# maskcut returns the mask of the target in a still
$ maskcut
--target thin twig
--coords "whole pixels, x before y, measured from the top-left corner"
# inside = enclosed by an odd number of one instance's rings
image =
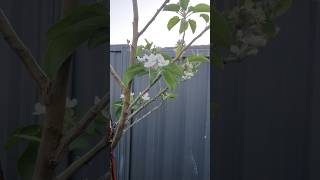
[[[161,78],[161,74],[158,74],[154,80],[153,79],[152,83],[148,84],[148,86],[141,92],[142,93],[138,95],[130,105],[129,108],[130,109],[134,106],[143,95],[150,90],[153,85]]]
[[[157,16],[161,11],[167,3],[169,3],[170,0],[165,0],[158,10],[156,12],[154,15],[145,26],[138,34],[138,37],[140,37],[147,29],[155,19]]]
[[[18,36],[9,21],[2,9],[0,7],[0,32],[3,36],[6,41],[11,48],[19,57],[22,62],[34,81],[35,81],[41,90],[45,89],[47,86],[49,81],[47,76],[41,68],[32,54],[22,41]]]
[[[125,128],[123,134],[125,134],[125,132],[131,128],[136,124],[139,123],[139,122],[147,117],[153,112],[157,110],[162,106],[163,102],[162,100],[160,104],[161,105],[159,105],[155,107],[145,114],[140,118],[136,120],[131,124]]]
[[[187,50],[195,41],[203,35],[206,31],[210,29],[210,28],[209,24],[208,27],[207,25],[201,33],[200,33],[193,39],[188,43],[189,44],[185,46],[181,51],[175,58],[173,61],[174,62],[178,61],[181,56],[182,56],[183,52]]]
[[[151,99],[141,106],[135,111],[128,116],[127,121],[129,121],[131,119],[138,113],[143,109],[148,106],[148,105],[154,101],[160,96],[168,90],[168,87],[164,88],[166,89],[163,89],[156,95]],[[115,125],[118,125],[119,124],[118,120],[116,123],[115,121]]]
[[[70,132],[64,136],[60,142],[60,143],[57,149],[55,157],[53,160],[53,162],[58,162],[61,158],[64,152],[72,141],[76,139],[79,135],[83,133],[84,129],[86,129],[99,113],[108,105],[109,99],[109,93],[106,93],[100,101],[89,109],[79,122],[71,129],[67,132]]]
[[[75,161],[59,175],[54,179],[57,180],[65,180],[67,179],[73,174],[81,167],[87,162],[89,161],[102,150],[106,145],[106,139],[104,138],[98,142],[94,147],[85,154]]]
[[[110,65],[110,70],[112,75],[116,81],[119,85],[121,89],[127,88],[126,87],[124,83],[123,83],[120,77],[111,64]]]
[[[168,87],[164,88],[166,89],[163,89],[155,96],[150,100],[144,104],[131,114],[128,116],[128,121],[132,118],[143,109],[152,102],[154,101],[160,96],[168,90]]]

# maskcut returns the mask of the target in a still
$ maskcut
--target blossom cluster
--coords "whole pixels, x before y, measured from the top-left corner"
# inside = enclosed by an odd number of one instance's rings
[[[146,101],[150,100],[150,97],[148,92],[144,93],[141,97],[144,101]],[[122,100],[124,98],[124,94],[121,94],[120,97]],[[133,96],[134,96],[134,94],[132,91],[130,95]],[[143,94],[141,92],[140,91],[139,95]]]
[[[184,70],[182,78],[184,80],[191,79],[194,75],[193,68],[194,68],[192,64],[189,62],[185,63],[183,66]]]
[[[159,54],[153,54],[147,55],[146,53],[143,57],[139,57],[138,55],[137,60],[140,62],[144,63],[144,67],[147,68],[154,68],[167,66],[169,64],[169,60],[165,60],[163,56],[162,55],[158,53]]]

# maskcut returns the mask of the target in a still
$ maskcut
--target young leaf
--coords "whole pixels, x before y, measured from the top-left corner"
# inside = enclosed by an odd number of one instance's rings
[[[171,11],[178,12],[180,10],[180,6],[177,4],[170,4],[166,5],[163,9],[163,11]]]
[[[220,55],[217,50],[214,50],[212,54],[212,60],[213,66],[219,69],[224,69],[224,64]]]
[[[195,33],[196,27],[196,21],[195,21],[191,19],[188,20],[190,26],[193,33]]]
[[[209,15],[205,14],[200,14],[200,18],[201,16],[208,24],[210,17],[209,19]]]
[[[177,16],[175,16],[171,18],[168,22],[167,27],[169,31],[180,21],[180,18]]]
[[[206,4],[202,3],[201,3],[199,4],[198,4],[192,8],[192,11],[195,12],[210,12],[210,6]]]
[[[56,73],[60,68],[65,61],[73,52],[77,48],[83,43],[92,37],[92,35],[107,27],[107,22],[106,11],[104,7],[99,3],[95,5],[84,5],[80,6],[70,13],[63,18],[50,28],[47,34],[48,40],[48,45],[45,53],[44,62],[44,69],[49,77],[49,78],[53,79]]]
[[[124,81],[125,85],[129,85],[128,84],[135,76],[139,76],[147,74],[148,72],[144,67],[143,63],[136,63],[131,65],[126,69],[126,70],[124,74],[123,83]]]
[[[182,19],[180,25],[179,33],[181,34],[182,33],[186,31],[188,27],[188,22],[184,19]]]
[[[5,149],[9,149],[10,148],[14,145],[18,143],[21,138],[16,136],[17,135],[25,135],[29,136],[40,137],[41,133],[41,129],[40,125],[36,124],[32,124],[34,125],[30,125],[18,128],[11,134],[4,145]]]
[[[189,2],[189,0],[179,0],[179,4],[182,9],[186,10],[188,6]]]
[[[199,55],[193,54],[187,57],[187,61],[192,62],[202,62],[200,63],[205,62],[209,60],[203,55]]]
[[[275,15],[275,16],[279,16],[286,12],[287,10],[288,12],[288,9],[292,6],[293,0],[279,0],[279,1],[275,6],[273,9],[273,11]]]
[[[157,76],[158,75],[158,71],[154,69],[150,69],[149,78],[149,83],[152,83]]]
[[[136,56],[141,56],[142,54],[142,52],[143,46],[138,46],[136,49]]]
[[[175,64],[171,64],[169,65],[164,67],[162,72],[163,74],[164,79],[166,83],[170,89],[175,89],[177,84],[178,78],[182,75],[182,71],[181,67]]]
[[[168,98],[175,99],[177,95],[173,93],[166,93],[165,98]]]
[[[94,48],[102,44],[104,44],[109,40],[109,36],[107,32],[107,28],[103,28],[99,30],[95,33],[94,32],[90,38],[89,37],[88,43],[88,47],[90,48]]]
[[[223,15],[221,13],[214,9],[212,13],[213,23],[213,41],[215,46],[220,47],[227,48],[230,46],[231,40],[231,30],[229,25],[227,21]]]
[[[145,49],[151,50],[151,48],[153,44],[154,43],[147,41],[149,40],[145,39],[146,45],[145,44]]]
[[[20,134],[16,134],[13,136],[19,138],[24,139],[29,141],[38,142],[39,143],[40,142],[40,138],[36,136],[26,135]]]
[[[168,53],[164,52],[159,52],[164,58],[166,60],[172,60],[172,56]]]
[[[32,179],[33,172],[35,164],[37,154],[38,150],[38,143],[32,143],[30,142],[27,146],[23,153],[20,156],[17,162],[17,170],[21,180],[28,180]]]

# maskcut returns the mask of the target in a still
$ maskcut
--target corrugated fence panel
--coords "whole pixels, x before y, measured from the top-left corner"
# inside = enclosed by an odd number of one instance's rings
[[[123,167],[130,167],[128,174],[130,179],[118,178],[125,180],[152,180],[175,179],[180,180],[210,179],[210,142],[210,124],[209,120],[210,92],[209,76],[210,72],[208,64],[204,64],[195,77],[188,81],[184,82],[173,92],[179,95],[175,100],[166,102],[162,107],[140,123],[136,124],[134,128],[127,135],[125,140],[127,143],[122,143],[118,149],[117,155],[120,160],[118,173],[122,172]],[[136,94],[144,89],[147,81],[147,78],[139,78],[134,83],[134,90]],[[209,56],[209,46],[192,47],[186,54],[195,53],[202,53]],[[124,62],[119,62],[121,56],[118,56],[119,60],[110,60],[115,64],[115,68],[120,74],[125,68],[117,66]],[[166,86],[163,83],[150,90],[150,94],[154,95],[161,85]],[[119,99],[119,95],[111,90],[112,100]],[[138,118],[157,104],[155,101],[145,112],[141,112],[137,117]],[[169,48],[165,48],[162,50],[174,55],[174,52]],[[116,54],[112,52],[110,56],[115,58]],[[127,141],[131,135],[131,142]],[[121,59],[127,62],[129,59]],[[129,148],[130,154],[126,154]]]

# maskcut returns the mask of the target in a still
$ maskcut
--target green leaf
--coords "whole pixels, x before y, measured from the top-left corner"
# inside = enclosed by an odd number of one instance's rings
[[[40,142],[40,138],[36,136],[26,135],[20,134],[16,134],[13,136],[19,138],[30,141],[37,142],[39,143]]]
[[[123,104],[122,100],[118,101],[115,101],[112,105],[115,111],[115,115],[116,119],[119,119],[122,109]]]
[[[274,6],[273,11],[273,12],[275,16],[279,16],[288,11],[292,5],[293,4],[293,0],[279,0],[277,4]]]
[[[166,93],[165,98],[175,99],[177,95],[173,93]]]
[[[180,21],[180,18],[177,16],[172,17],[169,21],[168,20],[167,27],[169,31]]]
[[[182,19],[180,25],[179,33],[181,34],[182,33],[186,31],[188,27],[188,22],[184,19]]]
[[[212,14],[213,20],[213,42],[214,46],[226,48],[229,48],[231,41],[231,29],[227,21],[223,15],[219,12],[217,10],[213,10]]]
[[[220,55],[218,51],[216,50],[214,50],[212,54],[212,60],[213,66],[219,69],[224,69],[224,64]]]
[[[172,60],[172,56],[168,53],[164,52],[159,52],[164,58],[166,60]]]
[[[26,135],[31,136],[40,137],[41,133],[41,129],[40,125],[36,124],[32,124],[34,125],[30,125],[22,127],[17,128],[9,137],[4,145],[5,149],[9,149],[10,148],[14,145],[18,143],[22,138],[16,136],[19,135]]]
[[[37,155],[38,149],[38,143],[29,143],[24,151],[20,156],[17,162],[17,170],[21,180],[28,180],[32,179],[33,172]]]
[[[193,12],[210,12],[210,6],[206,4],[202,3],[200,3],[198,4],[191,9]]]
[[[144,67],[143,63],[136,63],[131,65],[126,69],[126,70],[124,74],[123,83],[124,81],[125,85],[128,85],[131,80],[136,76],[139,76],[147,74],[148,72]]]
[[[163,67],[163,69],[162,73],[165,81],[167,85],[170,89],[175,89],[177,84],[178,79],[183,73],[181,67],[175,64],[170,64],[170,65]]]
[[[143,46],[138,46],[136,49],[136,56],[141,56],[143,48]]]
[[[147,41],[149,40],[145,39],[146,45],[145,44],[145,49],[151,50],[151,48],[153,44],[154,43]]]
[[[158,74],[158,71],[154,69],[150,69],[149,78],[149,82],[150,84],[154,81]]]
[[[100,45],[104,44],[109,41],[109,36],[107,32],[108,32],[106,28],[104,28],[100,30],[95,33],[93,33],[93,34],[88,41],[88,47],[90,48],[94,48]]]
[[[205,62],[209,60],[203,55],[199,55],[193,54],[187,57],[187,61],[192,62],[202,62],[200,63]]]
[[[277,33],[276,26],[274,22],[270,21],[267,21],[263,23],[262,26],[262,31],[270,38],[275,37]]]
[[[210,19],[209,15],[205,14],[200,14],[200,18],[201,17],[208,23]]]
[[[196,21],[195,21],[191,19],[188,20],[190,26],[193,33],[195,32],[196,28],[197,24],[196,26]]]
[[[163,11],[171,11],[178,12],[180,10],[180,6],[177,4],[170,4],[166,5],[163,9]]]
[[[189,0],[179,0],[179,4],[182,9],[186,10],[188,6],[189,2]]]
[[[48,45],[45,53],[44,60],[44,69],[49,77],[49,78],[53,79],[55,75],[65,61],[74,51],[77,48],[83,43],[102,30],[107,28],[107,22],[106,11],[104,7],[102,7],[100,3],[92,5],[82,5],[80,6],[60,20],[54,25],[50,28],[47,34],[48,40]],[[93,40],[91,40],[90,45],[94,45]]]

